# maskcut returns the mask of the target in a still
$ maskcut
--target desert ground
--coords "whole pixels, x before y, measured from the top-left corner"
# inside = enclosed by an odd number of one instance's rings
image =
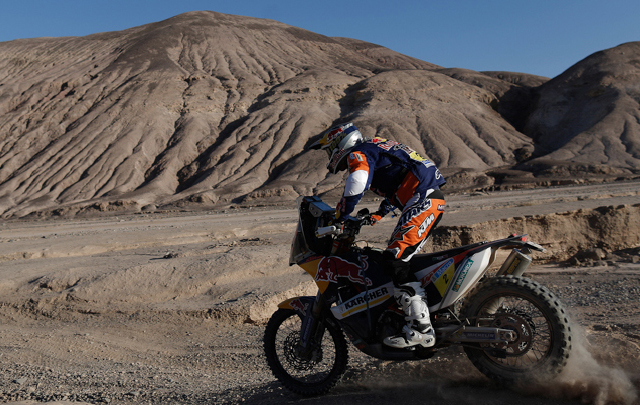
[[[434,404],[637,404],[640,387],[640,244],[614,251],[594,260],[561,261],[538,258],[526,274],[555,291],[566,306],[573,322],[574,344],[569,366],[552,384],[507,389],[496,386],[476,370],[459,349],[448,350],[426,361],[406,363],[379,361],[350,350],[350,366],[344,380],[327,396],[304,399],[283,389],[269,371],[262,353],[262,335],[265,323],[280,301],[290,296],[315,294],[313,281],[300,268],[288,266],[289,243],[297,221],[294,202],[280,206],[231,206],[212,211],[163,210],[70,218],[10,219],[0,223],[0,402],[26,404],[38,402],[137,404],[229,404],[234,403],[383,404],[398,400]],[[511,218],[586,211],[602,207],[640,208],[640,180],[589,185],[450,195],[441,227],[488,223]],[[389,219],[363,231],[360,238],[381,247],[396,221]],[[571,241],[573,227],[554,230],[554,235],[564,234],[566,244]],[[619,233],[637,241],[638,228],[618,229]],[[539,235],[533,240],[549,247],[555,242]],[[375,207],[376,201],[366,200],[363,206]]]

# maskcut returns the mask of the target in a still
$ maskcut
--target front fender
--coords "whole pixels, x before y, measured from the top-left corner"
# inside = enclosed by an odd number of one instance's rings
[[[285,309],[290,309],[296,311],[299,315],[304,316],[309,314],[316,300],[316,297],[308,296],[301,296],[288,299],[278,304],[278,308]]]

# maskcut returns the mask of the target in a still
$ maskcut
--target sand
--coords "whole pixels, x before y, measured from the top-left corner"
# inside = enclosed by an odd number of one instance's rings
[[[263,404],[296,402],[296,397],[280,388],[268,371],[261,352],[261,337],[265,322],[281,300],[296,295],[315,294],[313,281],[300,268],[288,266],[288,250],[297,215],[292,208],[247,207],[213,211],[154,212],[69,219],[17,220],[3,222],[0,237],[0,317],[2,325],[0,332],[0,399],[7,401],[28,400],[51,401],[55,400],[122,403],[232,403],[260,400]],[[553,387],[529,387],[525,390],[499,390],[476,370],[456,348],[428,361],[407,364],[375,361],[353,351],[349,370],[343,383],[327,397],[314,399],[310,403],[386,403],[392,396],[417,395],[433,398],[433,403],[489,403],[509,401],[526,404],[606,403],[612,398],[621,403],[632,404],[639,386],[640,341],[636,303],[640,296],[640,269],[636,226],[604,234],[594,231],[613,241],[603,257],[574,265],[557,258],[573,241],[587,250],[582,223],[592,221],[592,214],[622,216],[624,221],[638,221],[640,206],[637,182],[575,187],[555,187],[535,190],[536,200],[530,197],[531,190],[453,195],[447,197],[448,210],[440,228],[440,243],[455,243],[462,236],[472,239],[492,231],[502,235],[511,227],[527,226],[534,230],[542,221],[553,226],[552,232],[531,238],[549,248],[549,255],[538,255],[529,275],[556,291],[571,312],[576,327],[577,366]],[[361,237],[381,247],[395,221],[389,219],[363,231]],[[363,205],[373,207],[377,202],[368,199]],[[613,242],[617,233],[626,235]]]

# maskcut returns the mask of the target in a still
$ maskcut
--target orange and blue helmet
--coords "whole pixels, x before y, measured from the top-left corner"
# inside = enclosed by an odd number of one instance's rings
[[[341,164],[346,158],[353,147],[359,143],[363,142],[364,138],[358,129],[351,123],[340,125],[325,131],[321,138],[309,147],[311,149],[318,149],[325,150],[329,158],[329,162],[326,167],[331,173],[335,173],[346,168],[346,165],[341,166]]]

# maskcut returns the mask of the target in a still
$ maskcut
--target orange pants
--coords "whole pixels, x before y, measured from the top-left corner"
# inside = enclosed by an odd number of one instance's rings
[[[387,251],[391,252],[395,260],[401,260],[408,263],[412,256],[420,250],[426,242],[431,232],[440,220],[444,211],[445,202],[444,197],[441,191],[438,189],[428,192],[416,193],[407,202],[396,227],[388,243]]]

